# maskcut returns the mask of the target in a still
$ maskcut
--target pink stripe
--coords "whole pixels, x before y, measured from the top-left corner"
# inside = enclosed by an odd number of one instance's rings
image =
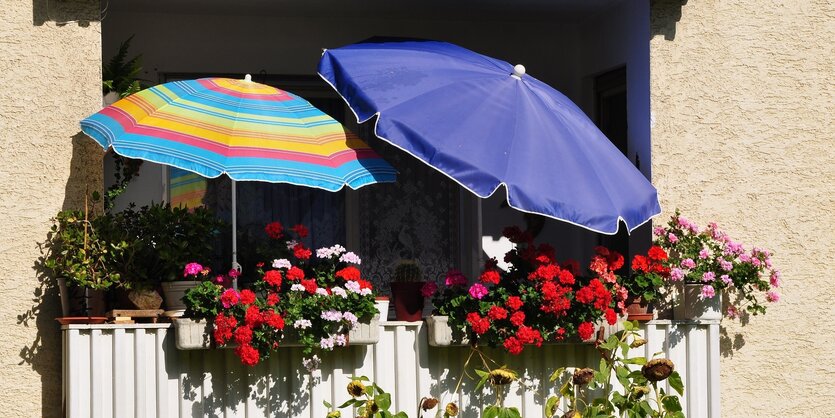
[[[359,159],[378,159],[379,157],[374,151],[368,148],[354,149],[348,148],[328,156],[282,150],[248,147],[229,147],[204,138],[179,133],[159,128],[139,125],[131,115],[120,109],[110,106],[99,112],[111,118],[120,124],[126,132],[184,144],[202,149],[227,158],[233,158],[250,157],[292,161],[306,163],[334,168],[340,166],[345,163]]]
[[[276,88],[281,93],[273,94],[265,94],[243,93],[220,86],[210,79],[198,79],[197,81],[202,85],[208,89],[214,91],[233,97],[250,99],[254,100],[284,102],[294,99],[286,93]]]

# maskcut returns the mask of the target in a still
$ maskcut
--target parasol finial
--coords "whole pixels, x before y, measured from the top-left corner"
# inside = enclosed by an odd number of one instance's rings
[[[248,82],[252,82],[252,76],[250,74],[246,74],[244,80],[244,81]]]
[[[521,77],[525,74],[526,70],[524,66],[525,65],[518,64],[514,66],[512,77],[518,79],[516,80],[521,80]]]

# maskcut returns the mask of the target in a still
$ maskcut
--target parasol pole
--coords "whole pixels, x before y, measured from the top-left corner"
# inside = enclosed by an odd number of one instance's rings
[[[242,269],[237,260],[237,236],[236,195],[236,181],[231,178],[231,202],[232,206],[231,210],[232,216],[232,269],[236,270],[240,273]],[[237,290],[237,276],[232,281],[233,285],[233,289]]]

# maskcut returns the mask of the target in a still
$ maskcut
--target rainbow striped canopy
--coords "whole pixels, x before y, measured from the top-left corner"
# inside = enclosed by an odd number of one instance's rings
[[[395,181],[396,171],[364,142],[336,121],[300,97],[273,87],[246,80],[218,78],[169,82],[149,88],[125,98],[81,121],[81,130],[105,148],[112,147],[119,155],[170,165],[213,179],[225,173],[234,180],[246,180],[293,184],[335,191],[346,185],[355,189],[368,184]]]

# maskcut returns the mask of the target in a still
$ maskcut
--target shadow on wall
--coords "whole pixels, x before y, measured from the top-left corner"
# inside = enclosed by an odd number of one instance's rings
[[[17,316],[17,325],[25,327],[35,327],[37,331],[34,340],[20,348],[20,365],[27,364],[41,376],[41,387],[42,411],[43,417],[63,416],[61,401],[62,382],[61,373],[62,360],[61,337],[59,327],[54,318],[61,316],[60,299],[56,279],[42,267],[43,254],[41,249],[42,255],[32,266],[38,284],[32,295],[32,307]],[[93,164],[101,165],[101,148],[85,135],[79,132],[70,139],[72,143],[72,156],[70,166],[70,172],[65,188],[65,197],[61,209],[83,209],[85,191],[101,189],[101,169],[90,169]]]
[[[650,11],[650,37],[651,39],[658,35],[663,35],[666,40],[670,41],[675,39],[676,31],[676,24],[682,19],[682,6],[686,4],[688,0],[651,0]]]
[[[40,26],[48,22],[53,22],[60,26],[70,23],[76,23],[82,27],[87,27],[93,21],[97,21],[101,20],[100,0],[33,0],[33,25]]]

